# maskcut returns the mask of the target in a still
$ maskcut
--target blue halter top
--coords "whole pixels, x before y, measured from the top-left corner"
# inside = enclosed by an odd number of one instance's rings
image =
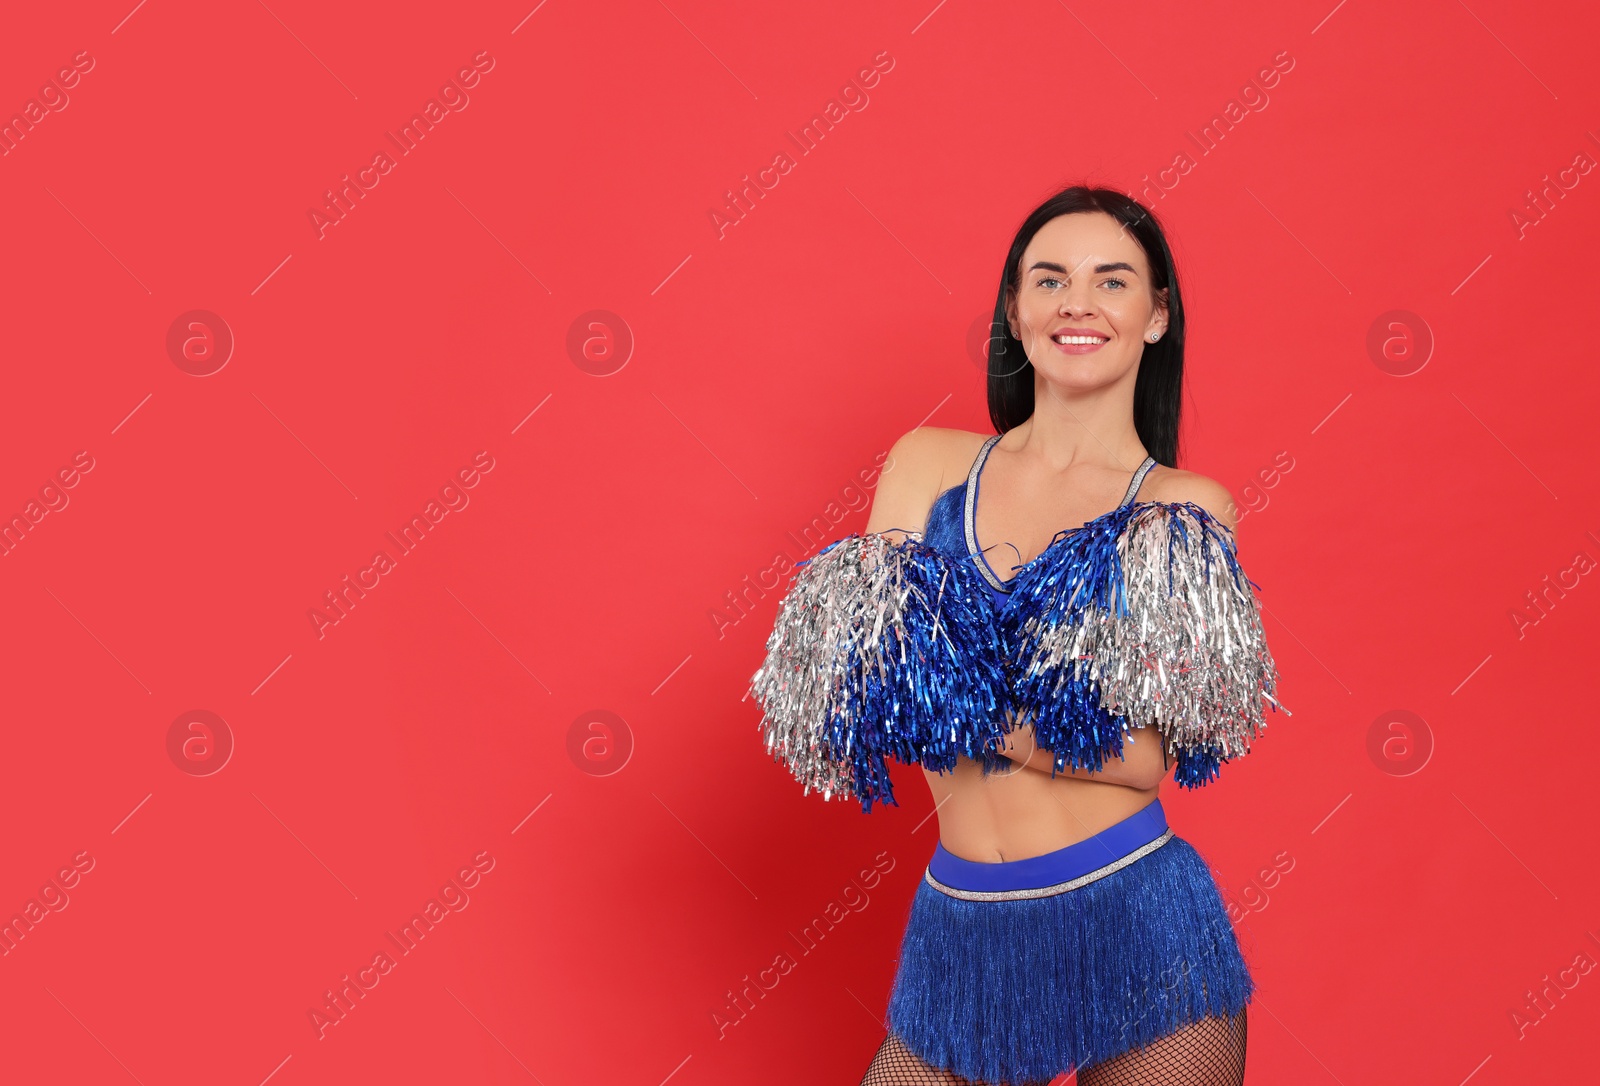
[[[975,517],[982,468],[990,452],[1002,435],[996,434],[986,440],[973,461],[965,481],[942,492],[931,507],[923,533],[925,543],[947,556],[959,560],[970,560],[983,578],[995,611],[1003,608],[1014,586],[1011,581],[1001,579],[994,571],[977,539]],[[1146,457],[1133,475],[1119,509],[1133,502],[1147,474],[1157,463],[1152,457]]]

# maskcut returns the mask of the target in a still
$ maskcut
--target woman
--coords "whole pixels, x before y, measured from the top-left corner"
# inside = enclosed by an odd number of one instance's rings
[[[1254,988],[1209,869],[1186,841],[1170,834],[1157,795],[1173,762],[1152,726],[1133,728],[1120,755],[1096,771],[1066,767],[1013,717],[1003,752],[1009,765],[994,771],[963,755],[950,773],[924,769],[938,814],[939,844],[914,900],[889,1009],[888,1033],[862,1080],[863,1086],[977,1081],[1042,1081],[1073,1069],[1081,1086],[1240,1083],[1245,1064],[1247,1003]],[[1215,480],[1176,468],[1185,319],[1172,258],[1160,227],[1145,207],[1115,190],[1072,187],[1049,199],[1025,220],[1012,243],[1002,277],[989,356],[988,401],[997,436],[923,427],[898,439],[876,493],[866,532],[894,536],[917,524],[926,543],[977,568],[997,614],[1005,612],[1014,580],[1032,569],[1061,534],[1138,502],[1193,503],[1231,531],[1236,523],[1228,491]]]

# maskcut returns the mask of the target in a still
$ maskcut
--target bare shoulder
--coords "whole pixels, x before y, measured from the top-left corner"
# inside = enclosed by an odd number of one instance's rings
[[[875,490],[871,513],[865,530],[870,533],[897,530],[922,532],[934,501],[943,491],[964,478],[970,464],[985,439],[985,435],[944,427],[919,427],[902,435],[891,447]]]
[[[898,463],[908,468],[906,475],[915,477],[920,481],[929,481],[941,491],[964,477],[972,461],[988,435],[951,428],[923,426],[903,434],[891,448],[884,470],[886,477]]]
[[[1232,531],[1236,528],[1237,517],[1235,502],[1227,488],[1212,478],[1185,470],[1161,466],[1150,474],[1148,491],[1149,499],[1169,503],[1187,502],[1201,507]]]

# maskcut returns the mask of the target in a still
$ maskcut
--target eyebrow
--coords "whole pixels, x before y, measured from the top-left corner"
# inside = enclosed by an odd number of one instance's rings
[[[1094,274],[1120,270],[1137,274],[1137,270],[1131,265],[1125,262],[1115,262],[1096,265],[1094,269]],[[1037,261],[1028,269],[1030,271],[1042,269],[1054,271],[1063,274],[1070,274],[1069,270],[1061,264],[1048,261]]]

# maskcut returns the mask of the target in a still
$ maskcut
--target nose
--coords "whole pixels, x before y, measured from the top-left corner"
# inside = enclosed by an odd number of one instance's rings
[[[1093,309],[1091,285],[1083,279],[1075,281],[1070,280],[1061,293],[1060,302],[1060,311],[1064,316],[1069,315],[1075,318],[1081,318]]]

